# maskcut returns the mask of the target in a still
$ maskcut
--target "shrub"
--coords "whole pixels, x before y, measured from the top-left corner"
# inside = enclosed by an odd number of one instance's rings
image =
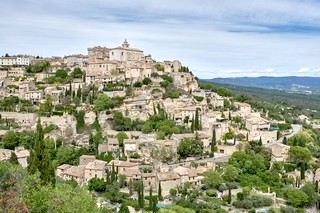
[[[203,96],[193,96],[196,101],[200,102],[205,98]]]
[[[285,171],[287,172],[291,172],[295,170],[296,168],[296,164],[289,163],[285,163],[284,166]]]
[[[210,197],[216,197],[217,196],[217,192],[215,190],[211,189],[210,189],[206,191],[206,195]]]

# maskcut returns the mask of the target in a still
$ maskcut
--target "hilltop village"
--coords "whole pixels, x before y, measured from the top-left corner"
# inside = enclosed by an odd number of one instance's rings
[[[320,172],[316,158],[319,148],[315,142],[318,136],[310,130],[303,128],[303,124],[310,122],[308,117],[300,116],[300,123],[290,124],[283,120],[276,121],[269,118],[267,114],[257,110],[249,104],[233,97],[226,88],[216,88],[210,83],[200,82],[187,66],[177,60],[157,61],[139,49],[131,47],[126,39],[120,46],[112,48],[97,46],[88,48],[88,55],[79,54],[47,58],[23,55],[0,57],[0,135],[1,139],[0,160],[4,162],[15,160],[24,168],[29,169],[32,153],[36,149],[33,140],[40,140],[39,131],[43,132],[43,140],[55,173],[56,180],[74,182],[91,193],[96,199],[97,208],[106,212],[139,212],[266,212],[291,210],[315,212],[319,200],[317,184],[320,177]]]

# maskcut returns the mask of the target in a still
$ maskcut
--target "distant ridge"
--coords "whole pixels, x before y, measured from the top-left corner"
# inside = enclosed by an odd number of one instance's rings
[[[267,89],[274,89],[283,90],[288,92],[306,94],[320,94],[320,77],[300,77],[296,76],[276,77],[260,76],[262,77],[241,77],[227,78],[223,78],[203,79],[206,81],[223,84],[228,84],[249,87],[255,87]]]

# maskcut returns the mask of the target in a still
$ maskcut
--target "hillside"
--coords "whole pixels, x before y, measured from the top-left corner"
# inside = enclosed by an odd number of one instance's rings
[[[320,94],[320,77],[298,77],[294,76],[282,77],[268,77],[265,76],[261,77],[250,77],[228,78],[220,78],[208,79],[205,81],[215,82],[213,83],[229,84],[248,87],[255,87],[269,89],[274,89],[287,91],[292,93],[311,94]]]

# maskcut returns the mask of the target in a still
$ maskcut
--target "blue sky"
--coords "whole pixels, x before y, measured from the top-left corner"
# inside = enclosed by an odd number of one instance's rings
[[[100,45],[110,47],[118,46],[126,37],[132,46],[144,50],[145,54],[150,54],[157,60],[179,60],[201,78],[249,76],[320,76],[320,1],[312,0],[223,0],[200,0],[96,0],[2,0],[0,18],[0,55],[8,54],[28,54],[44,56],[61,56],[78,53],[87,54],[87,47]]]

